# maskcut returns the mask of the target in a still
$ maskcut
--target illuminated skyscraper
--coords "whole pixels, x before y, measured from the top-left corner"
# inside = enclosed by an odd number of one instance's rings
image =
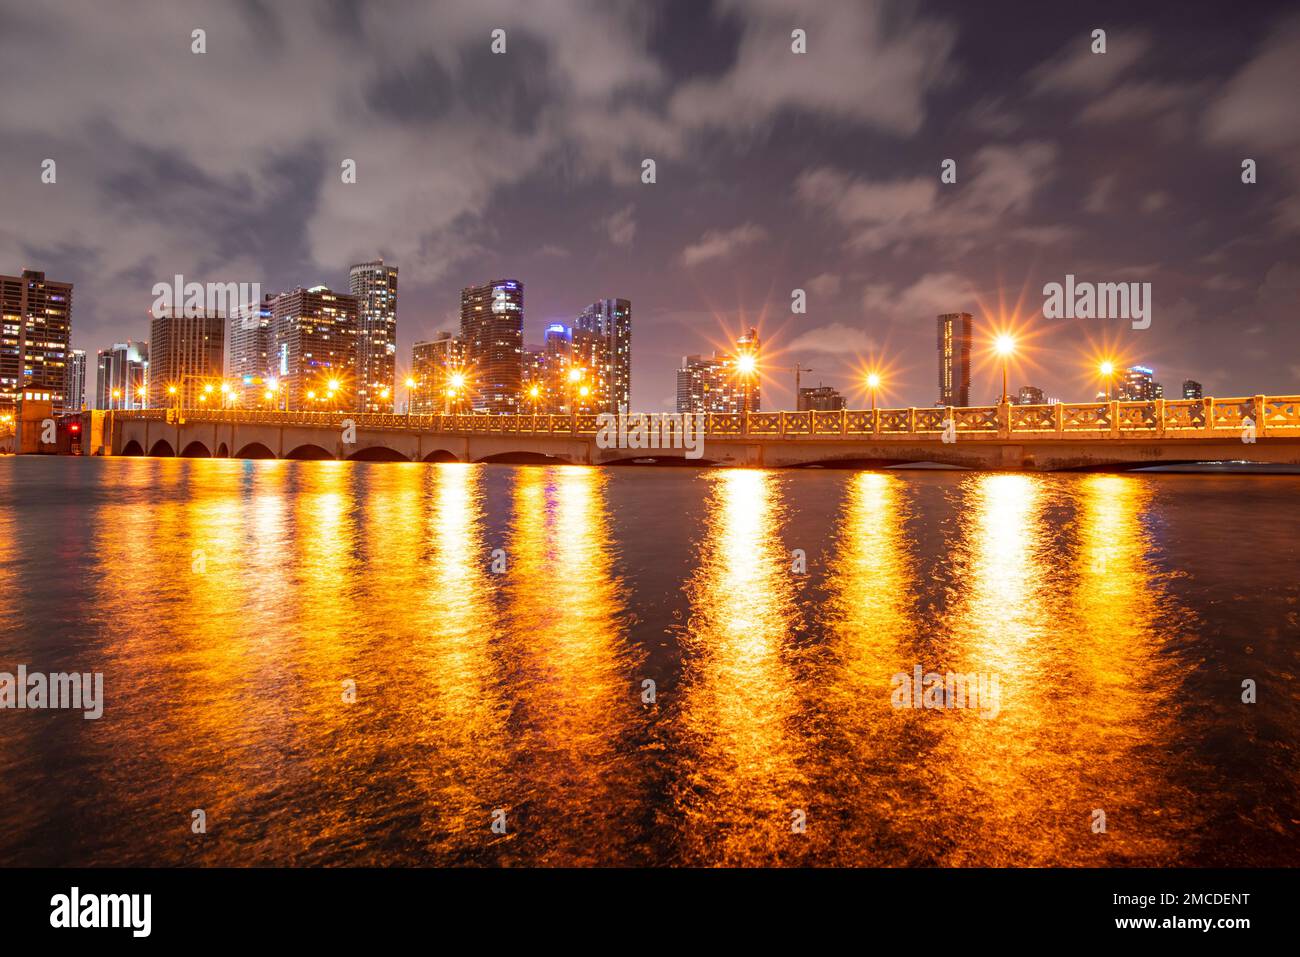
[[[180,399],[187,408],[197,406],[204,385],[218,382],[224,374],[226,318],[214,313],[205,315],[153,315],[150,326],[148,392],[150,408],[166,408],[174,402],[168,388],[174,386]]]
[[[939,365],[939,396],[936,406],[970,406],[971,355],[972,337],[972,315],[964,312],[938,315],[937,342]]]
[[[454,396],[447,396],[447,390],[452,387],[450,376],[462,368],[462,351],[460,341],[449,332],[438,332],[434,340],[417,342],[412,347],[411,377],[416,384],[410,391],[410,411],[414,414],[432,414],[452,411]]]
[[[352,265],[349,274],[350,292],[357,299],[358,315],[358,337],[356,386],[358,411],[392,413],[394,408],[395,386],[398,267],[385,264],[382,260]]]
[[[470,406],[475,412],[512,413],[520,411],[523,370],[523,320],[524,316],[523,283],[512,279],[498,279],[481,285],[463,288],[461,296],[461,332],[469,391]]]
[[[690,413],[720,411],[714,408],[714,399],[719,391],[720,375],[719,371],[720,363],[718,359],[697,354],[684,356],[676,377],[676,412],[681,413]]]
[[[86,385],[86,351],[79,349],[74,349],[69,352],[68,373],[68,384],[65,394],[65,410],[70,411],[79,411],[85,408]]]
[[[24,270],[20,277],[0,276],[0,411],[13,411],[20,391],[28,387],[50,392],[53,412],[64,410],[68,376],[67,362],[71,336],[70,323],[73,285],[69,283],[46,280],[44,272]]]
[[[95,408],[105,410],[134,410],[146,408],[146,397],[140,396],[140,389],[148,387],[149,344],[129,340],[124,343],[118,343],[106,350],[99,350],[97,356]]]
[[[323,285],[307,289],[300,288],[276,296],[272,301],[272,330],[276,362],[275,371],[290,409],[307,409],[359,411],[356,391],[358,306],[356,298],[350,294],[336,293]],[[338,383],[336,394],[330,398],[331,383]]]
[[[1203,388],[1201,383],[1194,380],[1187,379],[1183,381],[1182,391],[1184,399],[1203,399]]]
[[[580,333],[589,333],[599,337],[600,345],[592,350],[598,357],[594,378],[600,382],[600,399],[594,405],[594,411],[617,412],[619,408],[630,408],[631,354],[631,303],[625,299],[602,299],[588,306],[579,316],[574,327],[575,337]]]
[[[273,320],[272,299],[268,296],[261,303],[245,304],[240,310],[240,315],[231,318],[228,336],[229,348],[228,370],[231,377],[236,380],[235,387],[240,390],[242,406],[250,408],[269,405],[278,405],[278,398],[268,401],[263,398],[269,380],[278,378],[272,326]]]
[[[756,329],[752,328],[736,340],[735,352],[723,354],[715,352],[713,356],[692,355],[683,357],[682,366],[677,372],[676,411],[683,413],[713,412],[732,413],[760,410],[761,390],[757,368],[761,344]]]
[[[1119,381],[1117,397],[1119,401],[1149,401],[1163,397],[1163,387],[1153,380],[1154,370],[1143,366],[1133,366],[1124,370]]]

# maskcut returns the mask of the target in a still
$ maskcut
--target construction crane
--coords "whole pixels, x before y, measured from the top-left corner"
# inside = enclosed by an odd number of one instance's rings
[[[791,370],[795,373],[795,392],[796,410],[798,407],[801,379],[801,373],[815,371],[811,368],[796,364]]]

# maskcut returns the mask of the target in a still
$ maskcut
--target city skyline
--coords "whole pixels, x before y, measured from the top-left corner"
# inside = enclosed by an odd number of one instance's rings
[[[462,327],[459,335],[441,329],[433,340],[414,342],[404,367],[392,344],[397,328],[396,266],[378,260],[350,266],[348,283],[362,294],[337,294],[324,285],[265,295],[260,303],[243,303],[229,316],[215,309],[182,310],[184,319],[205,321],[195,349],[210,352],[202,361],[183,363],[179,373],[150,375],[149,340],[127,340],[98,350],[94,399],[85,406],[96,409],[159,407],[171,404],[185,379],[183,404],[194,404],[203,381],[238,394],[249,407],[307,409],[327,398],[313,386],[326,382],[332,407],[357,411],[436,410],[436,401],[417,398],[412,384],[429,378],[429,347],[445,348],[438,380],[425,383],[441,393],[453,373],[468,408],[489,412],[476,368],[492,368],[492,359],[464,347],[475,298],[489,304],[499,283],[515,297],[507,327],[520,342],[497,355],[497,366],[518,364],[518,374],[499,395],[513,395],[513,407],[493,410],[566,412],[578,396],[557,396],[545,386],[542,371],[557,335],[564,341],[562,361],[578,368],[584,387],[581,411],[611,411],[628,407],[631,359],[631,302],[625,299],[601,299],[581,310],[571,325],[549,323],[540,346],[529,344],[521,280],[504,279],[462,288]],[[783,374],[815,371],[802,366],[770,368],[762,362],[758,330],[751,326],[730,345],[706,355],[685,355],[675,373],[675,411],[759,411],[762,388]],[[1016,336],[1001,333],[1016,327],[986,323],[980,336],[969,312],[937,315],[939,398],[933,405],[981,405],[969,397],[970,370],[980,351],[995,353],[1005,344],[1013,362],[1021,348]],[[1132,402],[1166,397],[1152,367],[1118,359],[1113,351],[1094,354],[1090,378],[1115,379],[1094,396]],[[880,371],[893,368],[902,357],[877,356],[848,382],[826,383],[838,402],[857,391],[887,389],[893,384]],[[335,320],[304,327],[285,314],[322,298],[347,304],[341,325]],[[369,325],[362,317],[364,299],[374,295],[358,273],[382,275],[383,315]],[[75,408],[77,354],[84,365],[84,350],[62,349],[69,412]],[[364,386],[367,342],[376,339],[387,345],[372,378],[370,399]],[[1030,381],[1008,386],[1014,403],[1027,405],[1026,394],[1054,403],[1039,386]],[[63,327],[76,328],[69,318],[72,284],[49,281],[68,301],[55,307]],[[159,336],[181,316],[150,313],[150,337]],[[127,375],[117,368],[110,356],[129,348],[139,368]],[[683,375],[698,380],[703,373],[711,380],[712,401],[699,396],[701,382],[683,387]],[[1182,398],[1200,398],[1202,383],[1184,378]],[[299,356],[315,350],[326,358],[309,361],[311,372],[297,372]],[[743,375],[732,365],[744,353],[750,353]],[[794,409],[804,409],[806,389],[797,389]],[[19,277],[6,277],[16,294],[25,288]],[[205,344],[210,337],[221,355],[219,364]],[[344,352],[336,356],[331,340],[343,342]],[[23,271],[35,280],[44,273]]]
[[[641,11],[561,3],[552,17],[516,10],[506,24],[520,39],[504,59],[486,49],[491,13],[452,5],[424,25],[415,6],[400,31],[372,11],[348,5],[295,17],[265,7],[214,13],[207,61],[189,53],[190,13],[28,11],[0,39],[7,102],[0,110],[5,142],[26,144],[0,153],[10,219],[25,228],[0,234],[0,261],[42,269],[81,288],[72,345],[89,353],[139,334],[152,283],[178,273],[205,281],[259,278],[272,290],[324,281],[337,290],[349,265],[381,258],[402,267],[402,312],[396,356],[457,322],[457,294],[466,281],[511,274],[529,282],[530,329],[572,320],[572,306],[615,293],[638,303],[633,408],[673,409],[673,374],[683,354],[706,354],[752,324],[782,354],[781,366],[806,365],[854,402],[850,354],[907,356],[890,377],[888,402],[931,404],[933,316],[961,309],[981,320],[1015,312],[1035,340],[1035,364],[1012,376],[1066,396],[1089,395],[1090,371],[1076,353],[1090,342],[1157,369],[1170,384],[1195,377],[1208,393],[1291,392],[1300,376],[1300,335],[1290,320],[1299,283],[1295,126],[1283,93],[1300,60],[1300,23],[1278,4],[1239,24],[1230,10],[1186,20],[1175,7],[1090,13],[1110,34],[1104,58],[1087,52],[1088,24],[1064,24],[1052,13],[1013,5],[977,17],[953,3],[891,17],[851,4],[702,9],[675,3]],[[1041,288],[1064,277],[1153,283],[1153,325],[1142,331],[1113,320],[1043,320]],[[97,92],[89,99],[33,90],[30,57],[41,48],[77,64]],[[213,149],[196,127],[235,101],[249,149]],[[294,75],[322,48],[347,53],[349,69],[308,89]],[[997,396],[997,364],[976,359],[971,401]],[[804,18],[811,45],[804,61],[788,52],[789,19]],[[773,406],[795,408],[792,376],[764,382]],[[127,56],[141,44],[177,51],[154,63]],[[286,37],[273,62],[258,54],[260,35]],[[168,66],[184,56],[201,69],[201,84]],[[1258,162],[1258,182],[1240,182],[1244,157]],[[44,158],[58,161],[57,182],[40,182]],[[656,183],[640,182],[643,159],[657,160]],[[789,311],[793,289],[807,293],[807,313]],[[356,183],[340,182],[340,163],[355,161]],[[946,158],[956,161],[956,183],[939,180]],[[978,67],[993,52],[1003,67],[995,76]],[[871,64],[888,60],[907,66],[876,75]],[[123,199],[133,205],[128,229],[116,211]],[[151,115],[176,116],[174,127],[144,122]],[[599,57],[582,38],[603,37]],[[39,94],[43,110],[20,109]]]

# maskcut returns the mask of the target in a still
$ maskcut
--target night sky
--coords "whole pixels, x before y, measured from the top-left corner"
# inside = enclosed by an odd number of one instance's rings
[[[1027,349],[1010,385],[1035,384],[1065,401],[1091,398],[1098,386],[1091,362],[1103,352],[1154,367],[1171,397],[1190,376],[1215,395],[1300,394],[1300,22],[1293,3],[974,3],[890,4],[797,0],[653,3],[573,2],[18,2],[2,0],[0,21],[0,273],[34,268],[75,284],[74,345],[90,352],[126,338],[145,339],[153,284],[179,273],[196,281],[261,281],[265,292],[324,283],[345,290],[348,264],[381,256],[400,267],[399,377],[413,341],[456,327],[460,286],[506,276],[525,281],[526,343],[602,296],[633,300],[633,405],[648,412],[670,408],[680,356],[710,350],[753,323],[767,342],[765,407],[793,408],[791,365],[812,366],[803,383],[836,385],[862,407],[861,372],[874,356],[888,371],[883,403],[928,406],[936,399],[935,314],[974,312],[979,358],[971,402],[993,402],[1001,381],[984,343],[994,326],[1015,325]],[[1152,283],[1152,327],[1134,331],[1125,320],[1044,320],[1042,287],[1070,273],[1084,281]],[[792,289],[808,290],[807,315],[790,314]],[[492,29],[507,30],[507,54],[489,52]],[[957,184],[939,182],[943,159],[957,160]],[[1258,183],[1241,183],[1242,159],[1257,160]],[[356,159],[357,184],[340,182],[342,159]],[[657,183],[639,181],[644,157],[657,160]],[[207,53],[191,53],[191,30],[206,29]],[[1095,28],[1107,30],[1107,54],[1089,51]],[[57,160],[57,183],[41,183],[41,161]],[[790,52],[794,28],[807,31],[807,54]]]

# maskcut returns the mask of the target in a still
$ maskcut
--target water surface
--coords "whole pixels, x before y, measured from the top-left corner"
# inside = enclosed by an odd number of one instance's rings
[[[107,702],[98,722],[69,711],[0,711],[0,862],[7,864],[441,864],[1183,865],[1300,863],[1300,697],[1300,477],[642,469],[211,460],[0,458],[0,670],[103,671]],[[999,710],[893,708],[890,678],[921,668],[999,676]],[[1245,678],[1258,682],[1258,704],[1241,703]],[[205,810],[208,833],[191,833],[194,808]],[[495,810],[505,812],[506,834],[491,831]]]

